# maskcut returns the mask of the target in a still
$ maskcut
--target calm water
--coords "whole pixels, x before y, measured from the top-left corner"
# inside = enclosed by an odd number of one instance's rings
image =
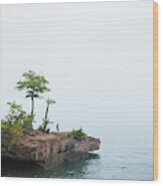
[[[10,176],[65,178],[115,179],[153,180],[153,82],[153,60],[152,5],[151,1],[146,2],[140,2],[122,4],[108,3],[59,4],[55,5],[48,4],[32,5],[5,5],[1,7],[1,27],[1,94],[2,116],[6,115],[7,109],[6,102],[15,100],[23,105],[26,110],[30,112],[30,100],[24,98],[25,92],[18,92],[14,87],[24,71],[31,69],[39,73],[43,73],[50,82],[51,92],[44,95],[44,99],[49,96],[57,101],[57,104],[51,107],[49,117],[52,121],[60,123],[61,130],[64,131],[81,128],[90,135],[100,138],[101,142],[100,150],[94,152],[97,156],[91,156],[89,159],[66,165],[54,170],[45,171],[32,169],[14,169],[11,166],[6,175]],[[37,128],[42,120],[45,109],[45,101],[42,99],[37,99],[35,110],[36,115],[35,128]],[[55,124],[50,125],[51,130],[55,130]]]

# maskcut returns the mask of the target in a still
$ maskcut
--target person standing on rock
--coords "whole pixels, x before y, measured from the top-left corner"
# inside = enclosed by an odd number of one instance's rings
[[[59,131],[59,125],[61,124],[57,123],[56,125],[56,129],[58,133]]]

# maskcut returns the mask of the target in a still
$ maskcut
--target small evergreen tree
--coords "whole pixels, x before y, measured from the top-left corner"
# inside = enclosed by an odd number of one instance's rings
[[[17,82],[17,86],[15,87],[19,90],[23,90],[26,89],[26,96],[24,97],[32,99],[31,100],[31,111],[30,115],[33,116],[34,114],[34,100],[35,98],[39,98],[41,94],[45,92],[50,91],[50,90],[47,86],[49,83],[43,75],[38,75],[34,72],[30,70],[29,71],[24,73],[23,72],[22,79]]]
[[[57,101],[48,98],[46,101],[46,105],[45,116],[43,120],[43,122],[42,126],[41,126],[38,128],[44,132],[49,132],[49,128],[47,128],[47,127],[50,122],[48,118],[49,108],[49,107],[51,104],[55,104],[56,102]]]

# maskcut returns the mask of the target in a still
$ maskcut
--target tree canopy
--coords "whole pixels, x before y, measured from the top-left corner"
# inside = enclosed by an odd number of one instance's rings
[[[30,70],[27,72],[23,73],[22,78],[22,79],[17,82],[17,87],[15,87],[19,90],[27,89],[27,93],[26,97],[31,97],[31,96],[33,92],[33,90],[35,94],[38,94],[33,96],[39,97],[39,93],[43,93],[47,91],[50,91],[50,87],[49,89],[47,86],[49,83],[47,79],[42,75],[38,75],[34,72]]]
[[[34,98],[39,98],[41,94],[45,92],[50,91],[50,89],[47,85],[49,84],[48,80],[42,75],[38,75],[33,71],[29,70],[29,71],[22,74],[22,79],[17,82],[17,86],[15,87],[19,90],[23,90],[26,89],[26,98],[31,98],[31,115],[35,114],[34,113]]]

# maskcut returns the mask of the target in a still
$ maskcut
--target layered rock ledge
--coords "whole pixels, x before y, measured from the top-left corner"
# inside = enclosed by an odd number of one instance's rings
[[[17,161],[33,162],[33,163],[42,167],[45,168],[57,167],[61,164],[74,161],[87,157],[88,153],[91,151],[98,150],[100,146],[100,140],[89,136],[85,136],[79,139],[67,138],[65,138],[66,132],[52,132],[48,134],[39,131],[35,131],[28,134],[24,135],[19,139],[19,143],[14,144],[8,139],[4,136],[2,134],[2,144],[1,153],[2,159],[4,158],[8,158]]]

